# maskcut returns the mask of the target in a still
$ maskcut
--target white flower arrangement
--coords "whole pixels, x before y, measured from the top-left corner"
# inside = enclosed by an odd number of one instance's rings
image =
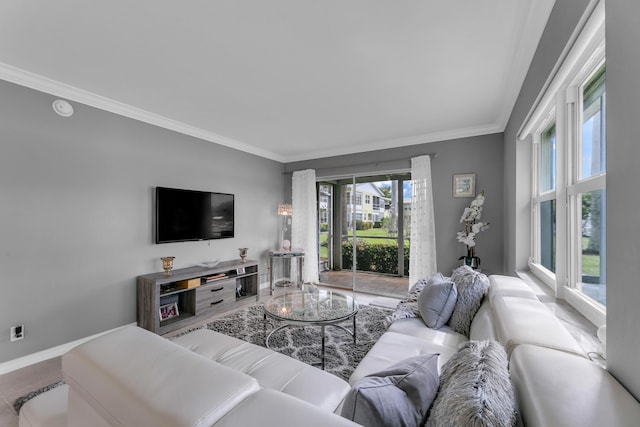
[[[479,259],[475,258],[474,247],[475,249],[477,235],[481,232],[489,228],[489,223],[480,221],[482,214],[483,206],[485,199],[483,190],[471,203],[469,207],[465,208],[460,220],[460,223],[465,223],[465,230],[457,232],[457,241],[466,245],[467,247],[467,255],[460,258],[461,259],[465,259],[465,263],[469,265],[475,264],[474,257],[479,265]]]

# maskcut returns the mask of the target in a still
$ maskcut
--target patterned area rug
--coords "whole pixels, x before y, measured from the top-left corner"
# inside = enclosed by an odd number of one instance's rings
[[[386,329],[385,318],[390,312],[389,310],[363,305],[356,316],[356,325],[357,341],[354,345],[352,336],[340,329],[331,326],[325,327],[325,353],[326,357],[325,370],[335,375],[347,380],[357,365],[379,338]],[[289,327],[282,329],[271,336],[269,343],[271,349],[292,357],[308,364],[314,364],[320,360],[321,354],[321,328],[317,326]],[[254,305],[225,317],[218,319],[207,324],[207,328],[234,337],[259,345],[264,347],[265,327],[262,305]],[[274,320],[268,319],[266,327],[266,334],[282,324]],[[353,329],[353,320],[348,320],[339,324],[349,330]]]

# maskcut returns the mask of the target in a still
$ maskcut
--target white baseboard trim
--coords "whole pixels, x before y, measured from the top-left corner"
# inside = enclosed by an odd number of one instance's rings
[[[2,375],[55,357],[60,356],[67,352],[71,349],[78,345],[91,340],[105,334],[133,325],[136,325],[136,322],[126,325],[106,331],[87,337],[31,354],[5,362],[0,364],[0,375]]]

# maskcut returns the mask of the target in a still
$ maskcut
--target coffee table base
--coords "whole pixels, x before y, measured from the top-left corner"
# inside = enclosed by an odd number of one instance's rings
[[[314,323],[306,322],[302,323],[288,322],[272,330],[265,338],[265,347],[270,349],[269,340],[273,334],[285,328],[292,327],[321,326],[321,360],[312,364],[314,365],[320,365],[322,370],[324,370],[326,358],[325,351],[325,330],[326,326],[331,326],[342,330],[353,337],[354,345],[357,341],[356,328],[356,316],[354,312],[353,319],[353,329],[352,331],[340,325],[330,322],[312,322]],[[265,335],[266,333],[267,313],[264,313],[264,319]],[[342,319],[341,322],[345,320],[346,319]]]

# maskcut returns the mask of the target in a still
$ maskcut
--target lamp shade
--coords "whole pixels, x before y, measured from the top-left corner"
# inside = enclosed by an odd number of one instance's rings
[[[290,204],[279,204],[278,209],[278,215],[285,216],[292,216],[292,205]]]

